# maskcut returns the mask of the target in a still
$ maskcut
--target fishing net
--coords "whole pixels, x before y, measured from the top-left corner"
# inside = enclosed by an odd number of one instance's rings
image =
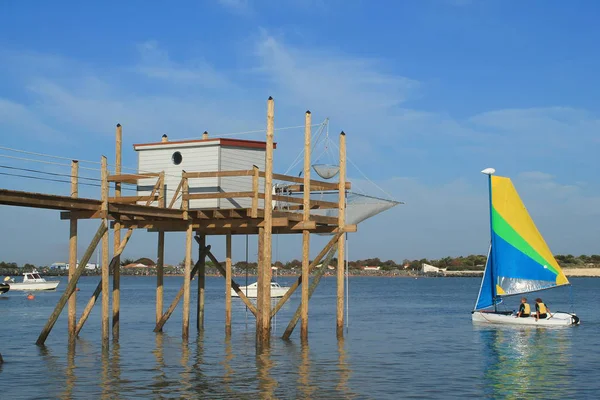
[[[363,221],[387,210],[399,204],[404,204],[401,202],[348,191],[346,197],[345,224],[358,224]],[[338,202],[338,192],[316,192],[311,195],[311,200],[319,200],[333,202]],[[311,210],[311,215],[319,215],[338,218],[338,208],[334,209],[319,209]],[[278,201],[275,205],[276,209],[293,211],[302,213],[302,210],[294,210],[296,203],[282,201]],[[277,190],[281,195],[297,198],[302,198],[303,193],[294,193],[287,190],[287,186],[280,185]]]

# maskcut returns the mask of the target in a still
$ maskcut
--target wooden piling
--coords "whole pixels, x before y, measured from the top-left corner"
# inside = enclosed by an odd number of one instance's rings
[[[257,252],[257,305],[256,326],[257,340],[258,340],[260,331],[263,324],[262,321],[263,315],[261,311],[263,307],[264,296],[262,294],[262,284],[264,277],[264,269],[263,264],[264,254],[263,250],[264,244],[264,228],[260,226],[258,230],[257,247],[258,247]]]
[[[99,296],[102,291],[102,279],[96,287],[81,316],[77,325],[75,334],[78,336],[83,326],[87,320]],[[130,228],[126,233],[118,248],[115,251],[112,259],[109,266],[109,270],[114,270],[115,266],[120,262],[120,256],[124,250],[134,230]]]
[[[119,338],[120,303],[120,256],[116,256],[116,260],[113,270],[112,315],[112,330],[113,340],[118,342]],[[122,158],[122,126],[117,123],[116,130],[116,145],[115,168],[115,175],[121,175]],[[121,242],[121,223],[119,218],[117,218],[113,227],[114,254],[116,254]],[[121,182],[115,182],[115,198],[121,197]]]
[[[77,218],[72,216],[70,220],[69,260],[69,274],[68,279],[69,283],[73,279],[77,266],[77,246],[78,224]],[[73,342],[76,337],[76,292],[73,292],[69,298],[68,305],[68,324],[69,342]],[[71,164],[71,198],[78,198],[78,174],[79,166],[77,160],[73,160]]]
[[[230,232],[226,236],[226,258],[225,291],[225,332],[227,336],[231,335],[231,290],[232,268],[232,236]]]
[[[310,252],[310,231],[304,229],[302,235],[302,276],[301,311],[301,340],[308,340],[308,326],[309,276]],[[311,141],[311,114],[308,110],[305,115],[304,161],[303,214],[303,222],[307,223],[310,219],[310,173],[311,155],[310,151]]]
[[[102,347],[104,348],[108,347],[109,337],[110,333],[109,328],[109,272],[109,233],[108,230],[104,232],[102,239],[102,265],[101,269],[102,275],[102,330]],[[108,179],[107,158],[102,155],[101,162],[101,198],[102,202],[101,211],[104,211],[103,220],[108,228],[108,202],[109,192]]]
[[[199,331],[204,329],[204,318],[205,296],[205,290],[206,268],[205,259],[206,255],[202,251],[206,245],[206,236],[203,234],[199,234],[199,261],[198,277],[197,296],[197,330]]]
[[[337,287],[337,306],[336,333],[338,338],[343,337],[344,312],[344,278],[345,244],[345,235],[338,240]],[[345,227],[346,177],[346,137],[344,132],[341,132],[339,139],[339,162],[340,166],[339,175],[339,184],[338,189],[339,193],[338,204],[338,226],[341,232]]]
[[[163,312],[164,284],[164,248],[165,232],[161,229],[158,233],[157,264],[156,298],[156,323],[159,322]],[[159,198],[159,207],[165,207],[166,205],[164,170],[159,179],[161,178]]]
[[[260,332],[257,332],[257,339],[262,344],[268,344],[270,340],[270,325],[271,321],[270,316],[271,298],[270,293],[272,246],[272,195],[273,163],[274,135],[274,100],[270,96],[267,103],[267,121],[266,144],[265,178],[264,201],[264,220],[263,257],[262,263],[263,273],[262,280],[259,284],[260,289],[262,289],[262,306],[259,312],[261,314],[260,325]]]
[[[187,341],[189,337],[189,327],[190,305],[190,280],[185,278],[190,276],[191,270],[192,247],[193,229],[192,219],[188,216],[189,204],[189,182],[187,178],[184,178],[183,185],[183,194],[182,198],[184,213],[184,218],[187,219],[188,223],[186,234],[186,245],[185,260],[183,298],[183,302],[182,333],[182,339]]]
[[[174,311],[184,293],[185,285],[185,280],[180,289],[169,307],[161,317],[154,328],[154,332],[161,332],[164,325],[170,317]],[[196,263],[189,276],[189,281],[191,281],[197,272],[199,267],[199,262]],[[210,252],[210,245],[205,248],[205,252]]]
[[[35,344],[42,346],[47,338],[72,293],[74,292],[79,278],[85,269],[85,268],[102,237],[108,230],[108,226],[103,219],[96,233],[81,259],[79,265],[68,283],[66,288],[41,332]]]
[[[342,233],[335,234],[312,262],[309,267],[309,274],[321,261],[331,249],[337,242],[342,234]],[[297,288],[303,283],[302,274],[296,281],[279,301],[276,305],[271,312],[271,317],[272,319],[275,315],[283,306],[289,299]],[[321,264],[325,264],[324,262]]]
[[[321,278],[327,269],[326,264],[327,266],[335,254],[336,250],[335,248],[331,248],[329,252],[323,263],[322,267],[318,270],[311,283],[309,287],[309,291],[308,295],[309,299],[313,294],[320,281]],[[282,337],[285,341],[289,339],[300,317],[301,313],[301,304],[297,309],[285,330]],[[305,284],[303,281],[303,288]]]
[[[250,300],[246,297],[244,293],[240,288],[238,284],[232,279],[230,281],[231,288],[237,293],[239,297],[244,303],[255,317],[257,317],[257,309]],[[219,262],[210,251],[206,253],[207,255],[224,278],[226,275],[226,271]]]

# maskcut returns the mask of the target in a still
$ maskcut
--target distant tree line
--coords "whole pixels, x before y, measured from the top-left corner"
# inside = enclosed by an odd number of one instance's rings
[[[348,261],[348,269],[353,270],[358,270],[365,266],[379,266],[382,271],[405,270],[419,271],[424,263],[440,268],[445,268],[450,271],[455,270],[468,270],[475,271],[484,269],[487,257],[486,255],[469,255],[456,257],[446,257],[439,259],[422,259],[414,260],[404,259],[400,264],[392,260],[383,261],[378,258],[371,258]],[[600,255],[582,255],[576,256],[569,255],[556,255],[555,257],[560,266],[564,268],[571,268],[600,267]],[[16,262],[1,262],[0,264],[0,275],[17,275],[37,269],[44,273],[52,271],[48,266],[36,266],[26,262],[21,268]],[[137,263],[142,263],[150,267],[145,271],[136,269],[129,271],[121,271],[126,274],[154,274],[156,270],[154,264],[151,259],[145,258],[135,260],[127,258],[121,261],[121,266]],[[284,272],[300,272],[302,265],[301,260],[295,259],[288,262],[276,261],[272,264]],[[239,273],[247,272],[252,274],[256,273],[258,263],[252,262],[239,261],[233,264],[234,272]],[[176,266],[165,266],[165,274],[181,274],[185,265],[185,259]],[[207,273],[215,275],[219,271],[210,260],[206,260],[205,264]],[[330,266],[337,266],[337,257],[331,260]],[[86,270],[86,274],[92,274],[95,272]],[[191,266],[195,264],[194,259]]]

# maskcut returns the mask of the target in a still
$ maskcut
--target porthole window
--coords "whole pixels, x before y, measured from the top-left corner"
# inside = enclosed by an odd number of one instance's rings
[[[174,152],[172,156],[172,161],[175,165],[179,165],[182,161],[182,157],[181,153],[177,151],[178,152]]]

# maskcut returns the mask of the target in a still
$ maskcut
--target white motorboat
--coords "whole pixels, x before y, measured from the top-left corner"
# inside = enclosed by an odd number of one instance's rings
[[[285,287],[276,282],[271,282],[271,298],[279,298],[284,296],[286,292],[291,288]],[[257,282],[254,283],[247,286],[240,286],[240,289],[244,295],[245,295],[249,298],[257,298],[257,290],[258,286]],[[235,297],[239,297],[235,290],[231,288],[231,295]]]
[[[56,289],[60,282],[56,280],[48,281],[44,278],[35,270],[31,272],[23,273],[23,282],[16,282],[12,278],[6,277],[4,281],[10,286],[10,290],[13,291],[17,290],[24,291],[54,290]]]
[[[520,325],[541,326],[571,326],[580,324],[580,318],[575,314],[563,312],[547,313],[547,318],[517,317],[516,313],[509,311],[499,311],[496,306],[509,296],[521,295],[562,286],[570,284],[536,226],[520,198],[510,179],[506,177],[493,176],[495,169],[489,168],[481,172],[489,176],[491,243],[478,297],[472,315],[472,321],[479,323]],[[491,307],[495,309],[486,310]]]

